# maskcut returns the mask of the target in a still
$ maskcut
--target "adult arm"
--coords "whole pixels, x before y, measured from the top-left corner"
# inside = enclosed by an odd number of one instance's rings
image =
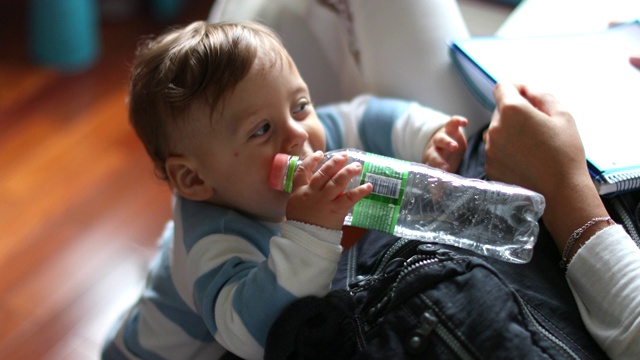
[[[543,219],[560,252],[564,251],[568,238],[578,229],[594,218],[609,216],[588,173],[584,151],[574,120],[551,95],[533,92],[523,86],[500,84],[494,90],[497,106],[490,126],[485,135],[486,147],[486,171],[489,178],[527,187],[544,195],[547,203]],[[611,226],[607,221],[598,221],[584,232],[576,241],[568,255],[570,261],[567,276],[587,329],[608,355],[615,359],[637,358],[640,351],[640,311],[638,306],[640,295],[640,251],[620,226]]]
[[[545,195],[546,204],[545,211],[542,217],[545,225],[553,237],[560,252],[564,250],[567,241],[573,232],[595,218],[609,216],[589,175],[584,149],[574,119],[555,99],[552,95],[533,92],[523,86],[498,84],[494,91],[497,106],[488,130],[485,134],[486,150],[486,172],[490,179],[519,185]],[[573,247],[570,258],[584,241],[606,226],[607,222],[598,222],[586,230]]]
[[[640,353],[640,277],[640,249],[624,231],[620,225],[600,231],[577,251],[567,271],[567,277],[584,321],[587,327],[612,359],[635,359]],[[640,70],[640,56],[630,56],[630,63]],[[619,306],[607,306],[616,302]],[[617,281],[610,281],[613,277]]]

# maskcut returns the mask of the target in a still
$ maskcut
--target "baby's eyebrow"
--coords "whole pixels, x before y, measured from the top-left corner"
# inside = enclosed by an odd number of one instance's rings
[[[307,96],[305,97],[310,97],[308,86],[303,82],[298,84],[297,84],[292,88],[291,93],[298,94],[303,93]]]
[[[223,128],[224,134],[232,136],[251,127],[252,123],[251,119],[255,119],[258,114],[259,114],[259,110],[250,111],[252,110],[245,111],[243,108],[243,110],[230,114],[222,114],[221,119],[221,125]]]

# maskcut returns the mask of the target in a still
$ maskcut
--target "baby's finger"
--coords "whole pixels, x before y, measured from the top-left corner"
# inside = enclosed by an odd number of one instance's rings
[[[452,152],[456,151],[459,147],[458,143],[455,139],[444,133],[440,133],[435,135],[433,139],[433,143],[437,148]]]
[[[293,179],[293,187],[296,188],[308,184],[312,176],[315,169],[317,168],[323,157],[323,153],[321,151],[317,151],[303,159],[301,164],[296,169]]]
[[[442,157],[442,156],[436,153],[429,153],[426,160],[428,161],[425,163],[434,168],[437,168],[445,171],[449,171],[450,170],[450,166]]]
[[[302,163],[303,165],[311,168],[311,170],[315,170],[315,168],[321,161],[324,155],[322,151],[318,150],[308,155],[302,159]]]
[[[371,193],[373,189],[373,185],[370,183],[365,183],[355,188],[345,192],[340,195],[336,201],[338,201],[342,207],[347,209],[352,207],[358,202],[367,196]]]
[[[319,191],[323,190],[326,186],[340,170],[344,168],[348,160],[348,156],[345,154],[337,154],[330,159],[319,168],[312,176],[309,182],[309,188],[315,191]]]
[[[460,126],[461,127],[466,127],[468,124],[468,120],[461,116],[455,115],[450,118],[450,119],[445,125],[444,127],[447,134],[451,136],[455,136],[459,131]]]
[[[354,162],[344,167],[333,177],[327,183],[323,190],[327,197],[335,199],[345,192],[345,191],[352,179],[360,174],[362,170],[362,166],[359,162]]]

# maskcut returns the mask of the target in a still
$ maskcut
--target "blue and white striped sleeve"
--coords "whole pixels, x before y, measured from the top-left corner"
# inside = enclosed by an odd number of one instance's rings
[[[168,359],[205,359],[218,358],[227,350],[245,359],[262,359],[269,328],[284,308],[297,299],[307,295],[324,296],[329,290],[341,253],[341,231],[290,221],[282,224],[259,222],[230,210],[177,197],[174,206],[174,221],[170,222],[163,233],[157,255],[152,263],[143,296],[121,322],[117,330],[111,333],[104,351],[104,359],[139,358]]]
[[[251,224],[241,224],[239,218],[228,219],[229,225],[243,229],[236,233],[213,234],[200,239],[188,252],[186,260],[188,271],[185,275],[193,285],[192,295],[195,306],[217,341],[227,349],[244,358],[261,358],[270,326],[285,307],[298,298],[309,295],[322,296],[329,291],[331,281],[335,273],[342,249],[340,245],[341,232],[322,229],[310,229],[305,224],[286,222],[280,228],[281,235],[259,240],[264,236],[251,234]]]
[[[350,101],[319,107],[317,111],[319,119],[324,125],[327,139],[326,146],[326,151],[352,147],[379,154],[421,163],[424,150],[432,135],[451,117],[447,115],[414,102],[391,98],[381,98],[370,95],[361,95]]]
[[[301,228],[284,223],[282,230],[284,235],[271,238],[271,251],[266,261],[255,263],[248,262],[232,264],[246,267],[246,271],[239,271],[224,287],[210,286],[210,290],[199,294],[205,304],[210,304],[203,307],[205,321],[216,330],[214,337],[226,348],[245,359],[262,358],[266,340],[270,326],[285,307],[298,298],[309,295],[323,296],[329,291],[331,280],[334,275],[342,248],[337,244],[320,241]],[[214,313],[209,313],[206,309],[213,309]],[[227,263],[225,267],[234,267]],[[340,235],[336,236],[339,242]],[[216,296],[215,289],[219,291]]]

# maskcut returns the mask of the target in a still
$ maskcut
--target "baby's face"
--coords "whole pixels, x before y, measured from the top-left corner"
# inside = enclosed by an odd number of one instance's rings
[[[312,105],[308,88],[291,60],[287,59],[265,69],[259,58],[248,74],[225,98],[220,107],[215,109],[213,120],[200,121],[198,127],[191,132],[189,147],[193,156],[199,164],[202,180],[215,190],[211,202],[241,211],[260,219],[283,221],[288,195],[270,188],[268,180],[272,162],[277,153],[285,153],[303,157],[317,150],[325,150],[325,133]]]

